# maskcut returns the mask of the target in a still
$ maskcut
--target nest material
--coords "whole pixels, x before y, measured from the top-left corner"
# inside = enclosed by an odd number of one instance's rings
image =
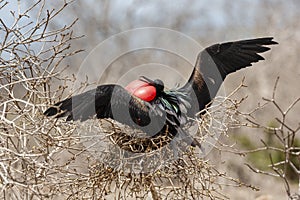
[[[127,126],[123,131],[120,127],[113,126],[108,132],[109,137],[112,142],[120,147],[121,149],[135,153],[148,153],[162,148],[170,143],[174,137],[174,136],[169,133],[168,129],[164,132],[153,137],[149,137],[145,134],[138,130],[131,131],[133,130]],[[130,133],[134,133],[135,134],[130,134]]]

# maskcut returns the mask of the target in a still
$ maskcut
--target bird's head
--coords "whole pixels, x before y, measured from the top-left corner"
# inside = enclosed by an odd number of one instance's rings
[[[144,76],[142,76],[138,79],[140,80],[148,83],[156,88],[156,92],[159,93],[163,92],[164,88],[164,84],[162,80],[158,79],[152,80]]]

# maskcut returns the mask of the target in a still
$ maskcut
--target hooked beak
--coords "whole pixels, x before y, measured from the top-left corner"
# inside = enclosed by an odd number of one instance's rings
[[[140,76],[139,80],[146,82],[152,85],[154,85],[154,81],[144,76]]]

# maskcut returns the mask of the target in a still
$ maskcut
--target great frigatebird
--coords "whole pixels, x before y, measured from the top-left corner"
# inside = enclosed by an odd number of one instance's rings
[[[167,131],[173,136],[179,133],[187,135],[182,128],[187,122],[188,117],[194,118],[196,113],[204,109],[216,95],[222,83],[227,75],[240,69],[250,66],[254,63],[265,59],[258,54],[265,52],[271,49],[267,45],[277,44],[271,37],[253,39],[222,43],[209,46],[199,53],[192,73],[186,84],[182,87],[171,90],[164,90],[164,82],[158,79],[153,80],[143,77],[131,83],[125,88],[116,84],[112,84],[100,85],[96,88],[80,94],[68,98],[53,105],[44,112],[45,116],[65,117],[67,121],[74,120],[79,120],[84,121],[96,115],[97,118],[110,118],[132,127],[141,129],[152,137],[156,136]],[[190,137],[188,141],[193,146],[200,146],[199,142]]]

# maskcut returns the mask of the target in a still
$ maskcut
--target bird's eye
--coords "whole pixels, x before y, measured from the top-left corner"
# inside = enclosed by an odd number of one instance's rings
[[[159,79],[157,79],[153,82],[158,86],[164,87],[164,83]]]

